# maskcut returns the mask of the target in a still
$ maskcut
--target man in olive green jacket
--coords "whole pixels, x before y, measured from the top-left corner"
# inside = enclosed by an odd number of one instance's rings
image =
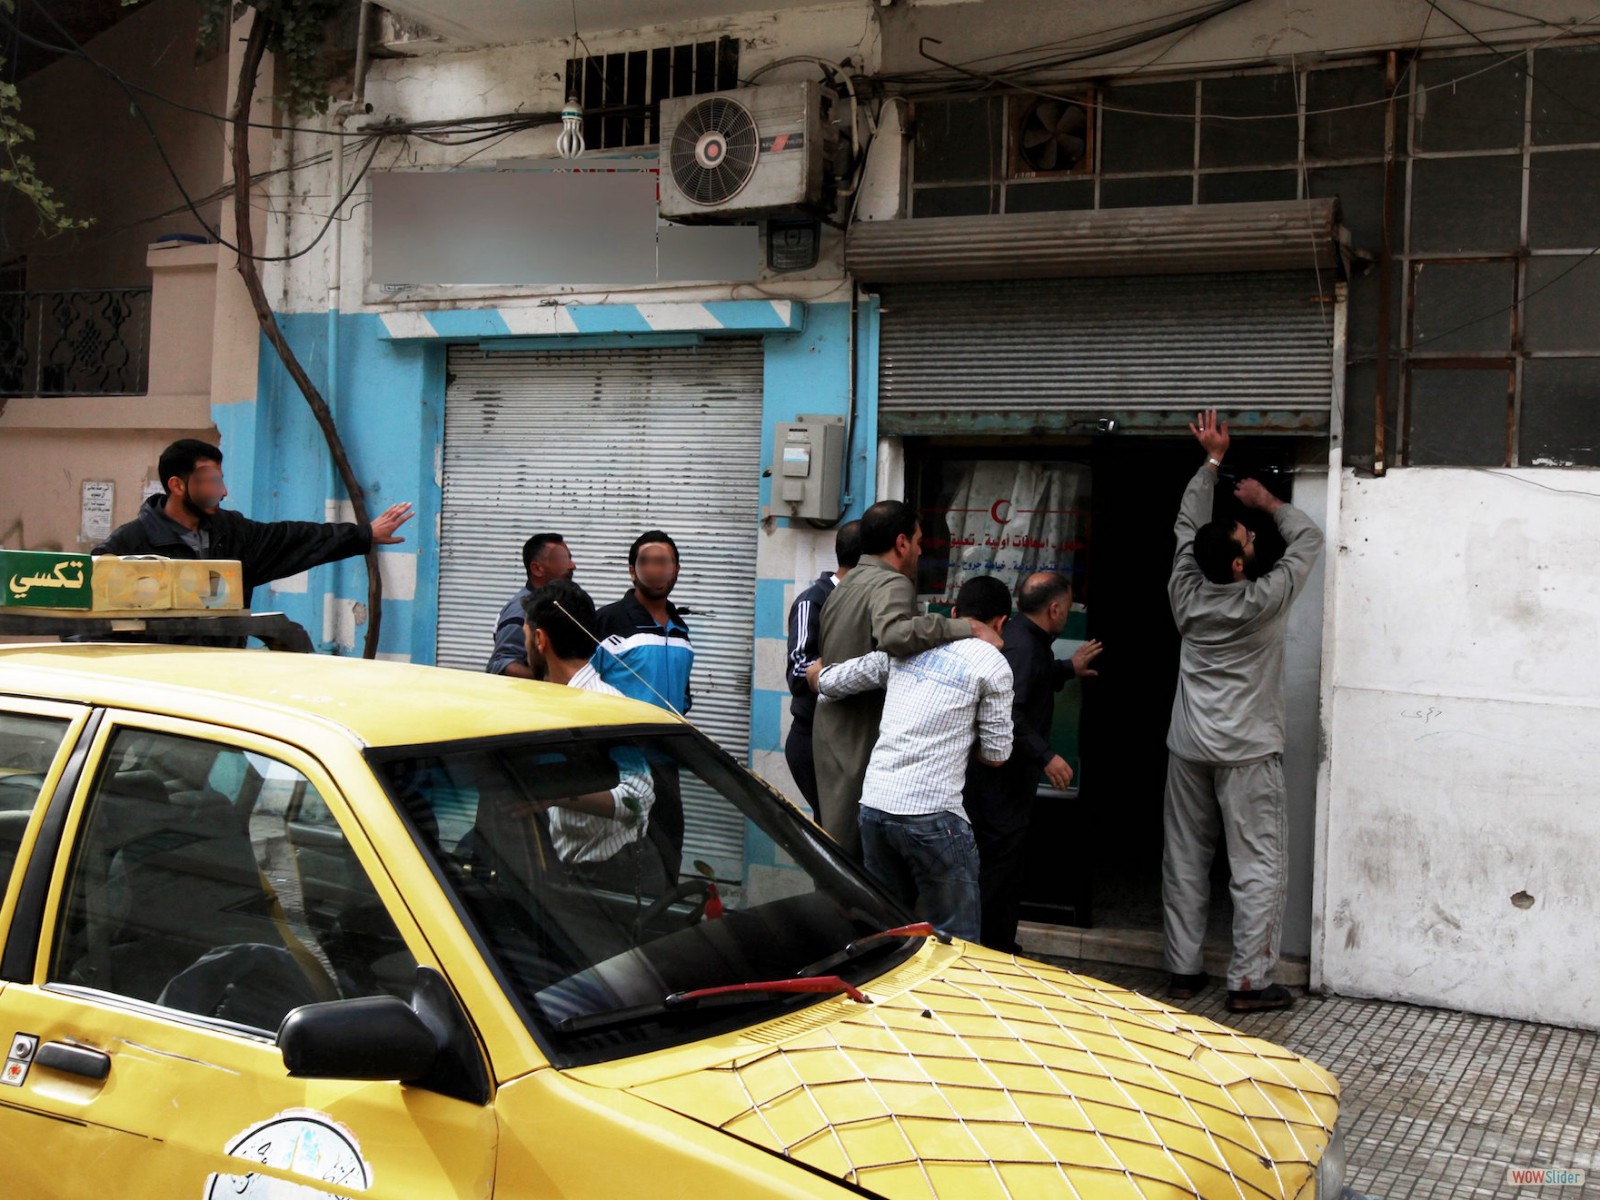
[[[917,612],[914,580],[922,535],[915,509],[901,501],[883,501],[868,508],[861,519],[861,560],[830,596],[821,613],[820,657],[810,674],[813,686],[820,668],[881,649],[893,657],[907,657],[951,641],[977,635],[999,647],[1000,637],[982,622]],[[821,824],[829,834],[854,856],[860,857],[858,809],[866,769],[879,732],[885,693],[874,691],[819,705],[814,724],[814,752]]]

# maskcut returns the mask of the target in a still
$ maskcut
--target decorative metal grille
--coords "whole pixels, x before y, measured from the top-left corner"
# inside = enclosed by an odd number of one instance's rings
[[[148,391],[150,287],[86,290],[0,291],[0,396],[131,395]]]

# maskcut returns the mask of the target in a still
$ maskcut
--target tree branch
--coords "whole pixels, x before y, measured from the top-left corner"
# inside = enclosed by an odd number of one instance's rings
[[[271,20],[256,9],[246,41],[231,118],[233,140],[231,151],[236,244],[239,250],[236,267],[250,296],[261,329],[306,400],[322,432],[333,461],[352,504],[357,523],[371,526],[364,494],[344,448],[330,408],[302,366],[282,332],[266,296],[255,260],[249,198],[252,177],[249,147],[249,113],[257,78],[274,25]],[[367,625],[362,657],[375,658],[381,626],[382,586],[377,547],[371,546],[366,556],[368,582]]]

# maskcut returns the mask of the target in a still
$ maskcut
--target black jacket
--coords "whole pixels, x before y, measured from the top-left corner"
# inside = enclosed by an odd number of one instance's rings
[[[806,675],[808,667],[820,654],[822,607],[835,587],[834,572],[825,572],[797,596],[788,613],[786,678],[791,696],[791,713],[796,721],[809,728],[813,720],[817,703],[816,695],[811,691]]]
[[[322,564],[366,554],[371,545],[371,526],[346,523],[280,522],[255,522],[232,510],[221,510],[201,520],[201,527],[210,537],[209,558],[241,561],[246,604],[254,587]],[[177,559],[196,559],[200,557],[180,536],[163,510],[166,496],[159,494],[148,497],[135,520],[120,526],[92,553],[122,555],[157,555]]]
[[[1020,612],[1007,622],[1002,633],[1003,653],[1012,670],[1014,682],[1013,716],[1014,744],[1010,760],[1000,768],[977,766],[968,769],[964,799],[971,818],[996,820],[1002,825],[1027,820],[1043,766],[1056,754],[1048,742],[1054,711],[1054,693],[1075,675],[1071,662],[1055,659],[1052,649],[1054,637]]]

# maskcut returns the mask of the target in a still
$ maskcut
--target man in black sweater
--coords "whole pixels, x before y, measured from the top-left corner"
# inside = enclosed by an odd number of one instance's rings
[[[1072,585],[1066,577],[1053,572],[1038,572],[1026,578],[1018,596],[1019,618],[1008,622],[1002,632],[1003,653],[1012,670],[1014,682],[1013,708],[1014,744],[1010,760],[1002,767],[974,766],[968,769],[964,800],[979,850],[982,905],[981,943],[994,949],[1015,954],[1027,838],[1040,774],[1052,787],[1065,791],[1071,784],[1072,769],[1048,742],[1054,711],[1054,695],[1069,679],[1097,675],[1090,665],[1103,649],[1097,640],[1086,641],[1067,661],[1055,659],[1051,646],[1066,626],[1072,603]]]
[[[149,496],[134,520],[119,527],[93,553],[117,555],[154,555],[178,559],[240,560],[247,607],[254,587],[325,563],[366,554],[372,546],[402,543],[394,532],[414,514],[409,503],[393,504],[367,526],[349,523],[257,522],[219,506],[228,493],[221,470],[223,455],[218,447],[196,439],[182,439],[165,448],[157,464],[166,494]]]
[[[791,695],[791,726],[785,742],[785,756],[791,775],[815,817],[818,813],[818,791],[813,755],[812,730],[817,700],[807,680],[807,670],[820,655],[821,612],[828,596],[860,559],[860,521],[853,520],[840,527],[835,538],[836,570],[822,574],[796,597],[788,613],[786,677]]]

